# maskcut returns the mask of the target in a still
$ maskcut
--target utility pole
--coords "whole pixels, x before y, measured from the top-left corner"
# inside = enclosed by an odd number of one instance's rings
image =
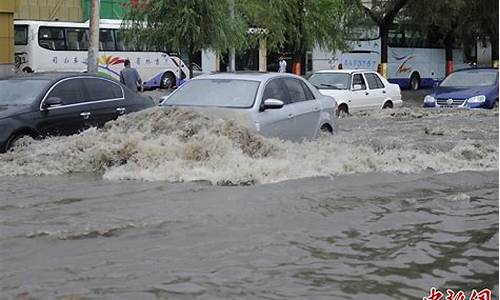
[[[98,64],[97,60],[99,48],[99,34],[100,12],[100,0],[91,0],[90,3],[90,30],[89,28],[90,38],[88,51],[87,70],[88,73],[97,73],[98,69]]]
[[[235,48],[233,47],[231,47],[229,51],[229,72],[235,72]],[[233,24],[234,26],[235,10],[235,5],[234,0],[229,0],[230,17]]]

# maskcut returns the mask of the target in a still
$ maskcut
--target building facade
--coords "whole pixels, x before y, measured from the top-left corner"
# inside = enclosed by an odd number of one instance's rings
[[[13,25],[14,15],[17,9],[17,5],[16,0],[2,0],[0,3],[0,77],[2,77],[11,74],[13,71],[15,55],[14,44],[14,27]]]

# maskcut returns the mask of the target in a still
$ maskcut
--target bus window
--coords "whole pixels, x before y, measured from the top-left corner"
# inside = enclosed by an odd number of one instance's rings
[[[26,25],[16,25],[14,26],[15,30],[15,45],[27,45],[28,43],[28,26]]]
[[[117,48],[118,51],[136,51],[136,47],[137,48],[132,42],[126,40],[123,33],[119,30],[116,30],[116,34]]]
[[[67,45],[67,49],[69,50],[84,51],[88,50],[89,45],[88,34],[88,30],[81,28],[67,28],[66,31]]]
[[[108,51],[113,51],[115,50],[115,46],[113,34],[113,30],[109,29],[101,29],[99,32],[99,50]]]
[[[39,40],[39,45],[43,48],[51,50],[65,50],[66,48],[64,34],[64,28],[58,27],[40,27],[38,36]]]

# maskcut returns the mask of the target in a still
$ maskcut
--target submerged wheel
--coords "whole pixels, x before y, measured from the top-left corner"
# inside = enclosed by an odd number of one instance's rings
[[[392,101],[386,101],[383,106],[382,109],[389,109],[387,108],[391,109],[393,108],[393,104]]]
[[[160,88],[165,89],[170,89],[174,87],[175,83],[175,77],[172,73],[168,72],[167,72],[163,74],[163,75],[160,82]]]
[[[411,75],[410,82],[410,89],[414,91],[419,90],[420,88],[420,77],[418,73],[414,73]]]
[[[348,107],[346,104],[340,104],[337,110],[337,115],[340,119],[341,118],[348,116],[349,112]]]
[[[328,124],[323,124],[320,129],[321,133],[324,133],[333,134],[333,130],[331,126]]]
[[[6,151],[12,150],[12,148],[14,148],[19,140],[24,137],[28,135],[25,134],[13,134],[8,140],[5,147]]]

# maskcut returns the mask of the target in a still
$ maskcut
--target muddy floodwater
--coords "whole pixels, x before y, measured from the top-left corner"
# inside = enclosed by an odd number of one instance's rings
[[[37,141],[25,140],[17,151],[0,155],[0,299],[423,299],[432,287],[465,291],[493,289],[493,300],[498,298],[498,109],[481,111],[438,111],[407,105],[401,109],[357,114],[340,120],[334,134],[298,144],[260,137],[242,128],[237,121],[225,121],[187,111],[154,109],[124,117],[99,130],[91,129],[79,135]]]

